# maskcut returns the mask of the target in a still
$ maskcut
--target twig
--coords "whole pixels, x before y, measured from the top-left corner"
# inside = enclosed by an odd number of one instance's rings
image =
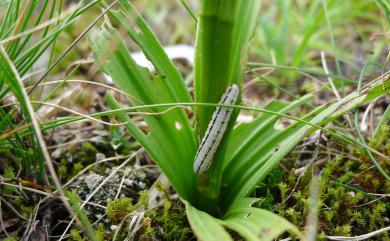
[[[66,183],[65,182],[64,186],[68,186],[70,184],[77,178],[87,171],[92,167],[98,164],[99,164],[110,161],[115,160],[125,159],[130,157],[130,155],[126,155],[128,156],[122,156],[112,157],[106,158],[88,165],[88,166],[84,168],[84,169],[79,172],[74,176]]]
[[[332,88],[333,92],[338,100],[341,100],[341,97],[335,86],[333,82],[333,80],[329,73],[330,73],[328,68],[324,51],[321,51],[321,59],[324,71],[327,76],[327,79]],[[344,114],[343,117],[347,120],[348,124],[352,130],[353,127],[352,122],[350,118],[347,114]]]
[[[310,195],[308,200],[309,208],[309,212],[306,218],[305,235],[304,241],[315,241],[316,233],[317,235],[318,216],[319,206],[318,208],[319,198],[320,200],[319,195],[320,189],[319,185],[320,181],[320,176],[316,174],[314,174],[311,181],[310,186]]]
[[[365,234],[357,236],[352,237],[338,236],[328,236],[326,237],[330,240],[349,241],[356,241],[365,240],[370,238],[379,234],[390,230],[390,226],[377,230],[366,234]]]
[[[357,208],[369,205],[386,197],[383,196],[381,197],[380,197],[369,202],[363,204],[352,206],[353,208]]]
[[[126,176],[126,175],[125,173],[122,177],[121,181],[119,185],[117,193],[114,200],[118,198],[120,194],[123,184],[124,180]]]

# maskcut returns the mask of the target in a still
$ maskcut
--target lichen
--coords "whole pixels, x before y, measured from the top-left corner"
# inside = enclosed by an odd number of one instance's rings
[[[95,173],[92,173],[85,177],[85,182],[89,190],[93,191],[100,183],[103,179],[104,177]]]

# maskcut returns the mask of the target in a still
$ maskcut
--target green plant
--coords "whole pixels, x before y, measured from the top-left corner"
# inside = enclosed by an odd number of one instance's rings
[[[162,228],[163,232],[158,232],[156,229],[149,226],[147,228],[151,234],[160,238],[160,236],[162,240],[188,240],[192,235],[191,229],[188,227],[188,223],[185,218],[186,214],[184,205],[179,201],[176,202],[166,201],[163,205],[156,210],[152,210],[148,211],[145,215],[153,221],[152,226]]]
[[[106,213],[108,217],[109,218],[115,223],[119,223],[129,214],[134,210],[134,206],[132,204],[132,199],[130,198],[120,198],[115,200],[108,203]]]
[[[384,13],[388,16],[389,4],[384,0],[368,1],[353,0],[349,1],[319,0],[303,1],[296,3],[289,1],[278,0],[275,2],[264,3],[263,12],[260,17],[259,24],[255,31],[252,52],[261,58],[265,63],[257,63],[265,67],[270,68],[274,67],[278,69],[276,73],[268,77],[270,80],[285,86],[293,86],[296,73],[288,73],[284,67],[295,68],[299,71],[306,71],[324,74],[319,56],[320,50],[335,56],[337,74],[333,75],[336,86],[356,84],[354,80],[345,78],[343,67],[339,68],[337,66],[347,63],[353,72],[359,74],[361,68],[357,65],[351,49],[355,46],[335,46],[333,40],[344,39],[349,32],[345,31],[352,23],[356,29],[356,35],[364,42],[369,41],[364,33],[368,32],[373,34],[383,28],[388,28],[388,23],[377,16],[376,11],[370,11],[379,7],[383,8]],[[379,43],[373,47],[373,53],[365,56],[370,65],[368,72],[375,72],[379,67],[375,64],[387,44]],[[366,21],[367,25],[360,25],[358,21]],[[306,54],[311,51],[315,54]]]
[[[82,1],[72,9],[62,13],[62,1],[25,1],[17,0],[13,1],[2,1],[0,5],[2,12],[0,28],[0,131],[2,136],[0,140],[0,156],[7,159],[6,165],[22,171],[17,175],[22,175],[26,180],[33,179],[33,182],[41,183],[45,181],[45,165],[50,173],[50,177],[59,192],[62,201],[72,216],[74,211],[65,195],[63,188],[57,176],[43,137],[35,112],[40,106],[33,106],[31,99],[40,98],[39,94],[34,93],[35,85],[28,92],[25,85],[30,83],[36,76],[36,64],[47,52],[50,56],[46,62],[48,70],[38,70],[45,72],[35,84],[37,85],[45,79],[47,75],[63,57],[58,57],[57,61],[53,61],[54,46],[61,32],[74,23],[86,11],[97,4],[97,1],[88,2]],[[28,128],[34,135],[21,137],[19,132],[20,128]],[[30,215],[32,208],[28,206],[22,206],[22,215]],[[52,93],[47,96],[41,96],[42,99],[49,98]],[[20,106],[20,110],[12,106]],[[75,221],[80,222],[78,216]]]
[[[66,192],[66,196],[69,198],[69,202],[70,202],[73,208],[73,209],[79,218],[86,235],[87,235],[90,240],[98,240],[98,235],[97,237],[96,231],[93,227],[85,213],[80,206],[78,198],[76,193],[74,192]],[[76,239],[77,241],[79,236],[75,236],[78,238]]]
[[[381,176],[378,170],[374,168],[367,169],[364,164],[370,161],[364,152],[348,155],[343,154],[331,156],[324,166],[321,167],[322,174],[319,185],[320,195],[318,218],[322,233],[318,233],[315,240],[327,240],[326,235],[356,236],[376,231],[387,226],[382,217],[390,207],[385,197],[378,200],[372,193],[386,193],[386,185],[387,181],[384,176]],[[304,176],[298,180],[294,169],[286,169],[282,178],[283,183],[276,188],[272,188],[271,191],[277,197],[273,204],[273,209],[278,214],[290,220],[300,228],[304,228],[306,224],[304,220],[309,208],[308,203],[311,193],[308,187],[312,179],[313,173],[310,169],[306,170]],[[371,240],[379,240],[386,239],[388,234],[384,232],[370,239]],[[262,197],[267,196],[262,192],[254,194],[255,197]],[[371,183],[371,178],[375,178],[379,183],[375,185]],[[389,164],[383,163],[383,169],[388,170]],[[293,194],[288,199],[284,193]],[[346,174],[350,180],[343,181]],[[281,163],[288,164],[287,159]]]
[[[250,38],[257,19],[260,1],[253,0],[242,3],[238,1],[202,1],[198,21],[197,43],[194,74],[195,94],[194,104],[179,72],[168,58],[156,37],[137,11],[128,1],[120,0],[121,9],[110,12],[112,20],[124,27],[128,35],[142,50],[155,67],[155,74],[137,65],[131,56],[119,33],[109,22],[92,34],[91,40],[97,63],[102,70],[111,76],[116,84],[130,96],[133,107],[123,109],[111,94],[107,94],[106,101],[113,110],[104,114],[116,114],[124,122],[131,133],[159,166],[185,203],[189,221],[194,232],[202,240],[231,240],[230,234],[222,226],[230,228],[248,240],[270,240],[287,230],[299,236],[299,231],[287,221],[267,211],[251,206],[257,199],[246,198],[285,155],[304,137],[318,128],[342,140],[361,148],[367,148],[378,155],[384,156],[365,145],[342,133],[321,127],[347,111],[387,92],[390,84],[387,78],[383,86],[381,80],[374,81],[359,91],[353,93],[340,100],[326,104],[299,118],[288,116],[287,112],[306,103],[312,96],[306,96],[291,103],[273,101],[264,109],[244,107],[238,104],[225,106],[236,109],[209,170],[204,176],[196,176],[192,167],[198,142],[204,135],[217,102],[228,85],[235,84],[241,87]],[[251,123],[241,125],[233,129],[234,121],[240,109],[247,109],[264,112]],[[146,135],[125,112],[134,110],[142,111],[150,130]],[[295,123],[281,130],[275,130],[274,125],[281,116],[295,120]],[[196,127],[194,131],[183,106],[192,106],[196,114]]]
[[[17,130],[23,126],[27,126],[33,130],[32,125],[26,124],[30,122],[32,117],[27,108],[28,102],[27,97],[22,94],[24,85],[32,81],[36,73],[30,74],[36,71],[34,64],[44,55],[47,50],[53,49],[56,42],[60,34],[68,27],[75,23],[79,17],[89,9],[96,5],[96,1],[88,3],[82,1],[70,11],[62,12],[62,1],[25,1],[17,0],[8,2],[0,7],[5,10],[1,17],[0,32],[0,45],[2,49],[0,59],[0,101],[3,105],[8,103],[11,99],[9,94],[13,93],[19,103],[26,118],[22,118],[15,108],[0,108],[0,131],[5,137],[0,139],[0,154],[10,160],[9,165],[20,168],[29,176],[31,171],[38,173],[37,177],[38,181],[42,181],[44,168],[44,159],[38,139],[33,136],[21,137]],[[54,56],[50,56],[47,64],[52,66]],[[39,97],[38,94],[30,96],[33,98]],[[31,89],[28,94],[32,94]]]

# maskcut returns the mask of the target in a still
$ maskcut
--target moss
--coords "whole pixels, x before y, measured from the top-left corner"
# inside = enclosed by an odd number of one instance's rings
[[[384,222],[383,217],[386,215],[384,215],[386,212],[386,208],[384,203],[380,203],[375,205],[374,206],[372,214],[372,217],[369,224],[370,229],[375,229],[377,225],[378,226],[384,226]]]
[[[96,148],[89,142],[83,142],[81,148],[81,150],[87,153],[96,153],[98,152]]]
[[[319,241],[323,241],[328,240],[325,233],[322,231],[317,235],[317,240]]]
[[[280,191],[281,199],[284,200],[286,199],[288,194],[289,188],[287,184],[283,182],[281,182],[278,186]]]
[[[297,224],[297,223],[301,222],[302,219],[303,221],[301,214],[302,213],[298,211],[293,208],[289,208],[288,210],[287,208],[286,214],[285,216],[289,218],[292,222]]]
[[[61,178],[63,178],[67,176],[68,172],[68,166],[67,168],[68,162],[66,158],[62,158],[60,162],[60,164],[58,168],[58,173],[59,173]]]
[[[386,124],[383,124],[383,125],[379,127],[379,133],[377,137],[375,138],[371,138],[369,142],[369,146],[375,149],[382,149],[384,143],[385,145],[390,135],[390,126]]]
[[[331,223],[333,219],[335,216],[336,212],[332,210],[328,210],[323,212],[323,216],[328,223]]]
[[[140,240],[187,240],[192,236],[192,232],[187,221],[185,209],[184,205],[179,201],[174,202],[166,201],[163,205],[156,209],[150,210],[148,208],[148,193],[146,190],[139,193],[138,203],[132,204],[132,198],[122,198],[112,201],[107,204],[106,215],[111,219],[113,223],[119,223],[130,213],[135,210],[141,209],[145,210],[144,218],[142,222],[142,226],[135,239]],[[126,238],[128,233],[127,226],[129,225],[123,225],[116,240],[121,240],[121,237]]]
[[[3,240],[6,241],[15,241],[20,240],[20,239],[16,237],[17,238],[13,237],[7,237]]]
[[[6,178],[14,178],[15,176],[13,167],[9,166],[7,166],[4,170],[3,177]]]
[[[155,231],[151,225],[151,219],[147,218],[146,217],[143,221],[143,225],[144,229],[145,229],[144,234],[146,237],[151,238],[155,236]]]
[[[140,195],[137,202],[134,207],[135,207],[135,209],[141,208],[143,205],[143,207],[146,211],[148,208],[148,201],[149,196],[148,196],[149,194],[147,190],[142,190],[144,191],[139,192]]]
[[[342,236],[351,236],[351,226],[347,224],[348,225],[338,226],[334,229],[334,231],[333,235]]]
[[[68,240],[71,241],[84,241],[84,240],[79,233],[80,233],[80,231],[76,229],[72,229],[70,232],[70,235]]]
[[[29,217],[33,210],[33,208],[29,206],[23,205],[21,207],[22,212],[21,213],[23,217],[28,218],[29,218]]]
[[[9,166],[7,166],[4,170],[3,177],[7,179],[9,178],[10,179],[14,178],[15,176],[13,167]],[[9,195],[11,195],[16,189],[15,187],[7,186],[3,186],[2,191],[3,189],[4,194]]]
[[[347,172],[337,179],[338,182],[344,183],[350,181],[354,176],[356,174],[351,171],[349,171]]]
[[[135,209],[132,203],[132,199],[130,198],[119,198],[115,200],[108,203],[107,206],[106,213],[108,218],[110,218],[113,222],[114,223],[119,223],[129,214]]]
[[[81,171],[82,169],[83,171],[84,165],[82,163],[78,162],[76,162],[73,166],[72,174],[75,175]]]
[[[156,221],[158,225],[162,228],[163,232],[162,239],[165,240],[188,240],[191,231],[187,222],[186,214],[184,205],[180,202],[173,203],[167,200],[163,205],[162,213],[156,216]]]
[[[390,221],[384,218],[390,212],[389,198],[385,197],[379,200],[377,196],[374,196],[368,193],[389,193],[390,185],[376,169],[372,167],[372,163],[364,153],[352,151],[342,156],[338,156],[328,161],[320,168],[321,172],[321,178],[319,186],[319,195],[320,199],[317,204],[319,208],[319,221],[318,225],[319,231],[316,240],[326,240],[326,235],[354,236],[372,232],[390,225]],[[313,171],[308,168],[304,176],[298,181],[293,169],[285,172],[281,182],[275,188],[270,187],[267,192],[257,192],[257,197],[273,201],[274,202],[262,207],[275,211],[280,215],[286,218],[303,230],[305,225],[304,221],[309,211],[310,193],[309,187]],[[384,240],[388,240],[388,234],[383,233],[369,239],[375,241]],[[382,167],[386,170],[390,170],[389,164],[381,163]],[[386,144],[389,140],[380,139]],[[287,196],[294,190],[293,195],[290,197]],[[344,156],[353,156],[353,158],[347,158]],[[273,198],[268,198],[270,193]],[[382,142],[382,151],[384,150]]]

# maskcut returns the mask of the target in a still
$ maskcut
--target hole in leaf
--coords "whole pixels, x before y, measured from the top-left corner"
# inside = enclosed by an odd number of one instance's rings
[[[176,129],[181,130],[182,128],[182,124],[180,122],[176,121],[175,120],[175,125]]]

